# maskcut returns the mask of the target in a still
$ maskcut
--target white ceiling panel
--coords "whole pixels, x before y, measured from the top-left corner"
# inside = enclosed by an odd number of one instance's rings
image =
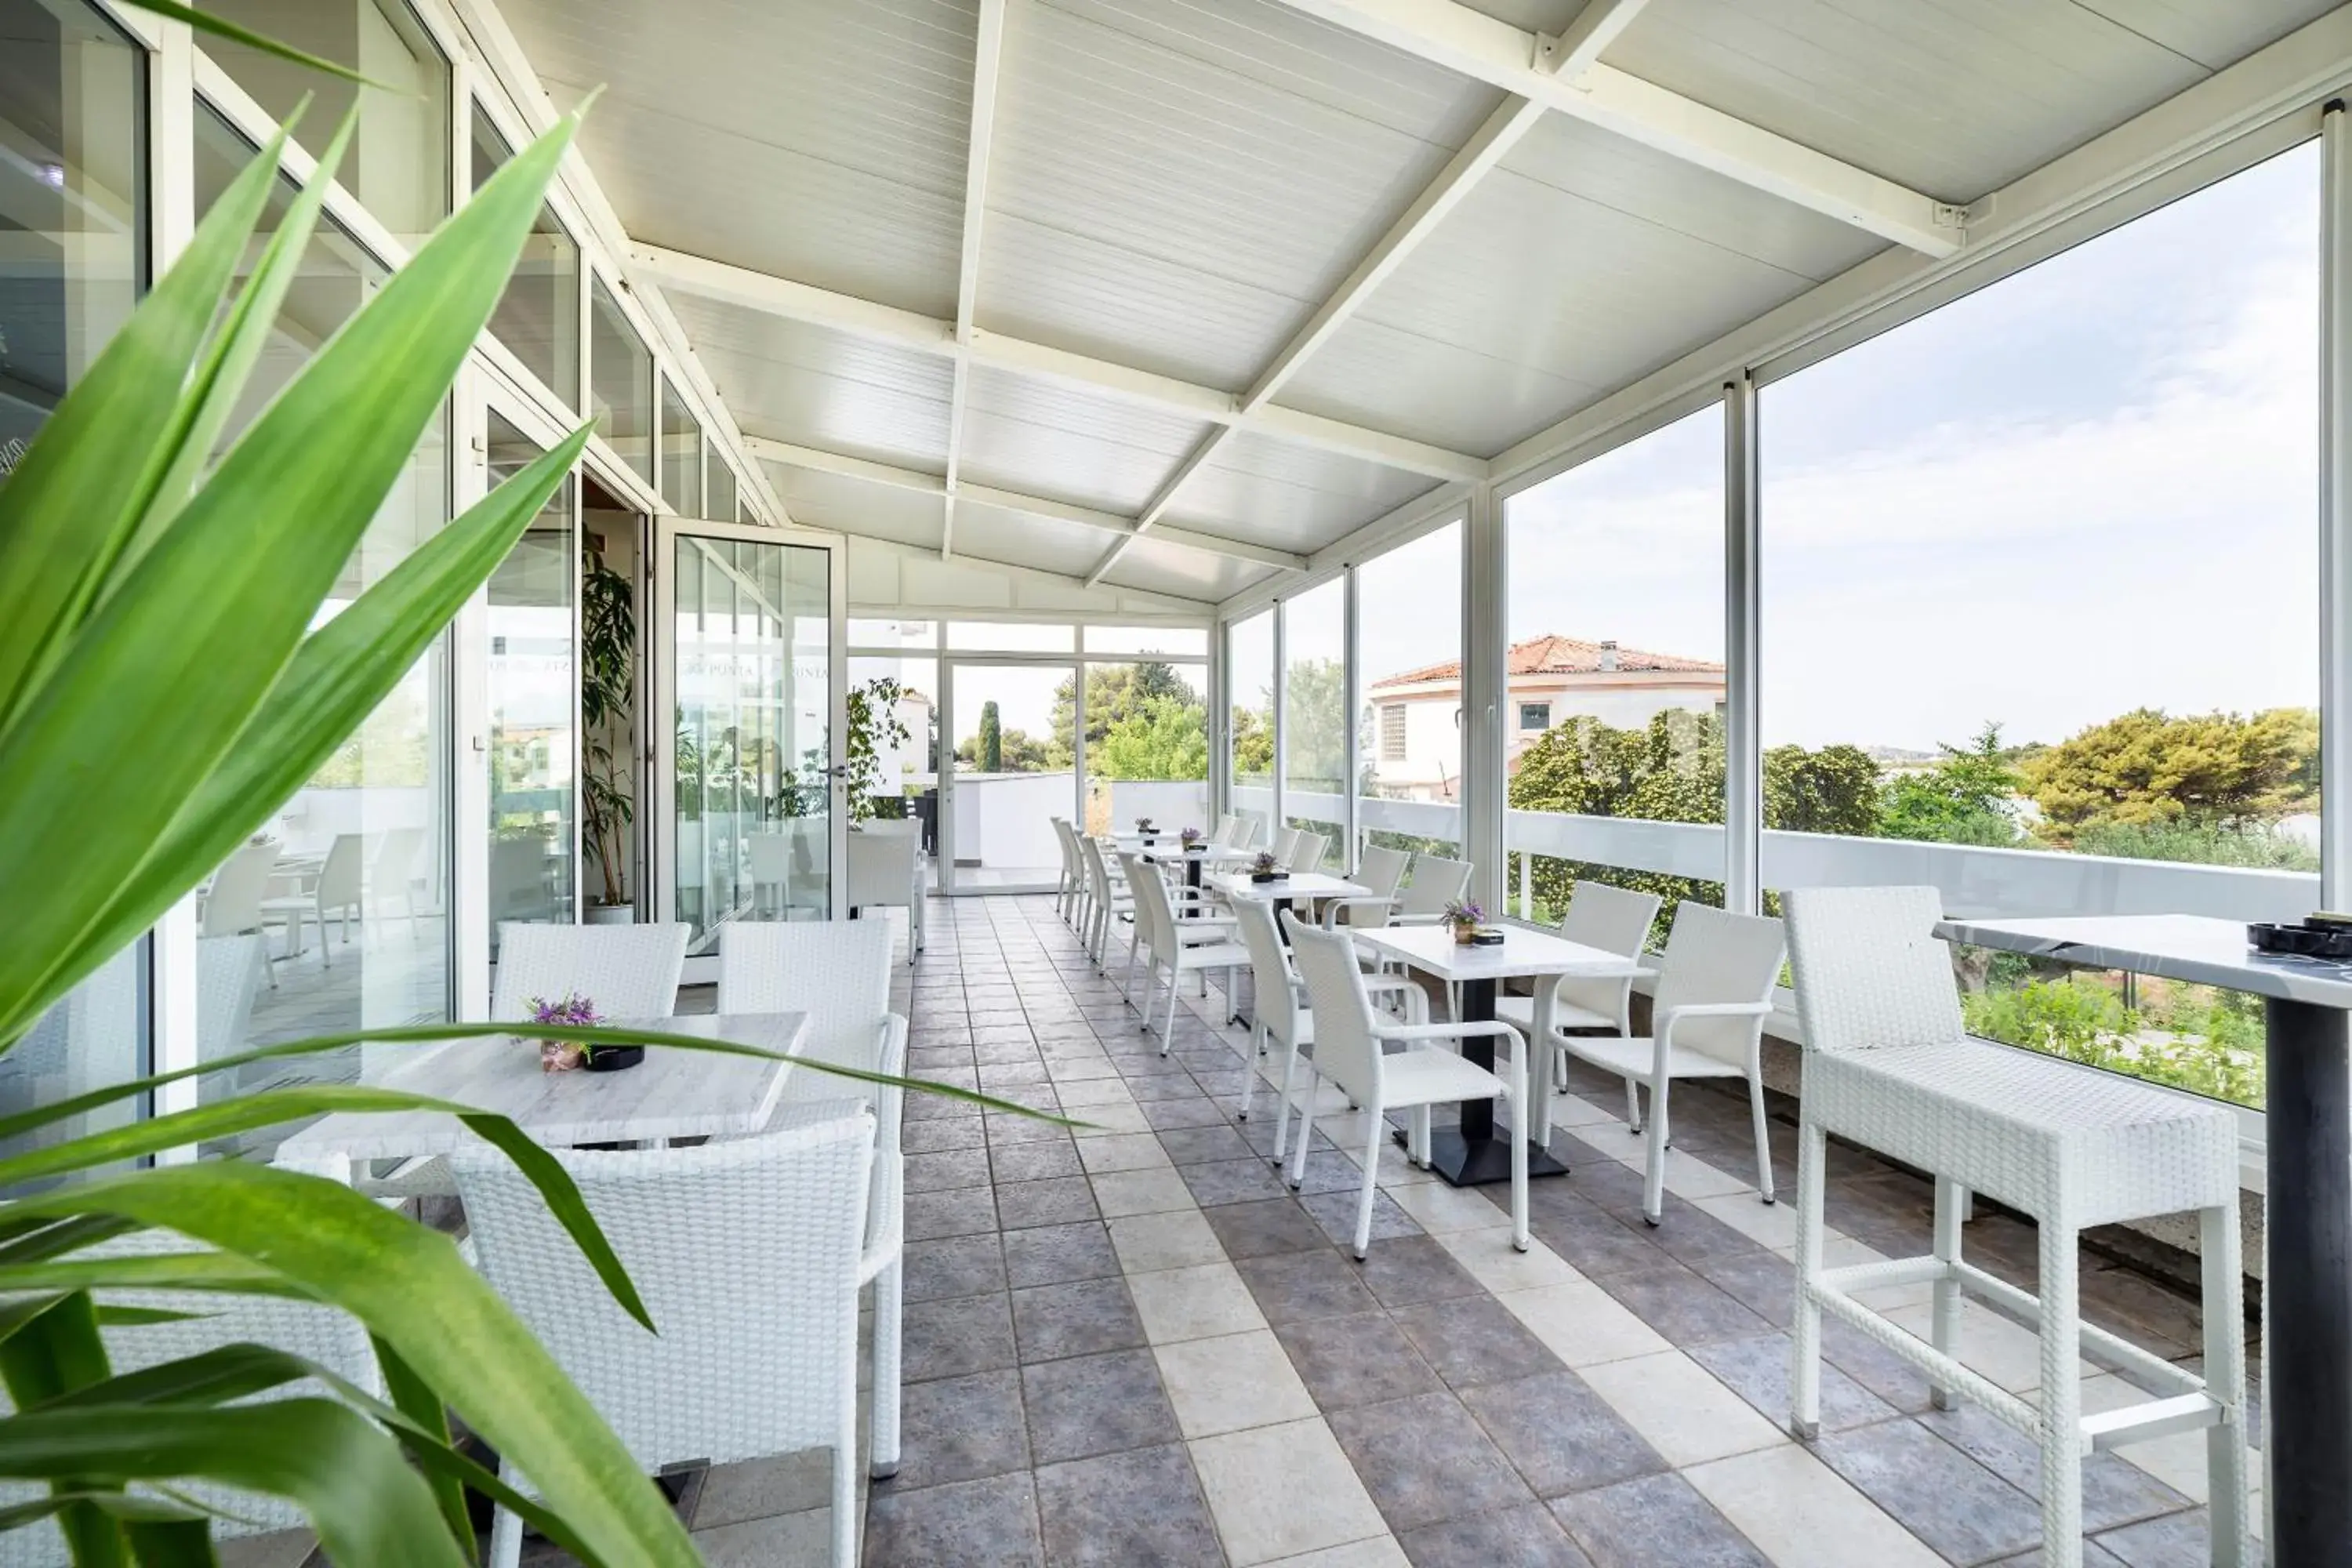
[[[939,497],[904,489],[769,462],[762,466],[794,521],[809,527],[889,540],[937,552],[941,539],[943,506]]]
[[[1236,433],[1227,437],[1183,487],[1166,514],[1169,523],[1301,553],[1310,552],[1432,487],[1428,478]]]
[[[976,0],[664,0],[662,5],[575,5],[567,0],[509,0],[502,8],[553,100],[567,108],[601,83],[606,89],[583,127],[582,149],[632,237],[919,310],[953,312],[976,29]]]
[[[969,385],[959,475],[973,482],[1065,500],[1108,510],[1131,513],[1141,509],[1178,461],[1207,434],[1207,425],[1124,400],[1099,396],[1054,382],[1021,377],[984,366],[973,370]]]
[[[1135,540],[1104,578],[1106,584],[1207,601],[1220,601],[1276,575],[1278,569],[1259,563],[1171,544],[1148,533]]]
[[[2220,69],[2334,8],[2341,0],[2077,0],[2087,8],[2212,69]]]
[[[1262,0],[1036,0],[1011,15],[991,168],[979,300],[982,324],[1235,388],[1244,385],[1475,127],[1498,95],[1434,67],[1324,26]]]
[[[1345,324],[1282,393],[1281,401],[1310,412],[1381,428],[1486,457],[1604,394],[1606,388],[1360,318]]]
[[[1652,0],[1633,26],[1612,45],[1605,58],[1628,72],[1945,200],[1967,202],[2000,186],[2200,79],[2207,68],[2127,24],[2074,0]],[[2276,0],[2210,0],[2192,9],[2200,18],[2286,9]],[[2149,10],[2148,5],[2107,5],[2120,15]]]
[[[948,360],[679,293],[672,306],[740,426],[748,433],[942,474],[945,468],[953,371]]]
[[[953,548],[955,554],[1081,577],[1089,573],[1117,539],[1102,530],[960,500],[954,512]]]

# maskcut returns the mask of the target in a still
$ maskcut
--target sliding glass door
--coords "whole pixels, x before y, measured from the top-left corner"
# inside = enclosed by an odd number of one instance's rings
[[[1059,882],[1061,858],[1051,818],[1078,816],[1077,763],[1072,741],[1078,668],[1076,662],[950,659],[947,660],[945,735],[953,756],[942,769],[944,803],[940,861],[950,892],[995,892],[1051,889]]]
[[[667,721],[647,725],[650,773],[659,779],[655,816],[657,918],[689,925],[689,980],[712,973],[719,933],[730,921],[836,918],[845,819],[838,738],[843,733],[842,584],[837,545],[825,536],[664,516],[653,554],[655,714]]]

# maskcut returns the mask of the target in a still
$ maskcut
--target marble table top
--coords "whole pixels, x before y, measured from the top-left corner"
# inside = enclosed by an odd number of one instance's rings
[[[2250,948],[2244,922],[2182,914],[2029,919],[1990,917],[1944,920],[1935,932],[1948,941],[2045,957],[2097,968],[2118,969],[2330,1007],[2352,1009],[2352,962],[2261,953]]]
[[[1211,862],[1254,858],[1256,851],[1203,842],[1186,851],[1172,837],[1163,837],[1154,845],[1145,846],[1132,836],[1120,836],[1117,840],[1122,847],[1139,854],[1147,861],[1161,859],[1177,860],[1189,858]]]
[[[1609,977],[1653,973],[1641,960],[1517,926],[1504,925],[1505,942],[1493,946],[1457,944],[1448,925],[1374,927],[1352,931],[1360,944],[1382,955],[1395,958],[1451,983],[1555,975]]]
[[[431,1095],[509,1117],[537,1142],[554,1148],[589,1143],[745,1135],[765,1127],[779,1102],[792,1063],[806,1038],[808,1016],[802,1013],[696,1016],[616,1020],[614,1025],[724,1040],[778,1054],[762,1058],[652,1046],[638,1067],[614,1072],[543,1072],[536,1042],[521,1036],[454,1040],[398,1067],[374,1086]],[[402,1158],[453,1152],[478,1144],[474,1135],[448,1113],[415,1111],[376,1114],[344,1112],[329,1115],[284,1141],[278,1157],[289,1163]]]
[[[1256,900],[1319,900],[1370,897],[1371,888],[1328,873],[1297,873],[1265,883],[1255,882],[1247,870],[1213,874],[1205,879],[1208,884],[1230,897]]]

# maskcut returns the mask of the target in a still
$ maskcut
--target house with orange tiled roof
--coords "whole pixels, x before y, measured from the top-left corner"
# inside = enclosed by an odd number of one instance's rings
[[[1552,726],[1581,714],[1617,728],[1641,728],[1658,712],[1673,710],[1718,713],[1726,699],[1726,668],[1721,662],[1624,647],[1613,640],[1591,641],[1548,634],[1515,644],[1507,650],[1505,727],[1507,762],[1515,770],[1518,755]],[[1423,666],[1376,681],[1366,689],[1365,763],[1377,794],[1395,798],[1453,800],[1459,789],[1462,667],[1458,660]]]

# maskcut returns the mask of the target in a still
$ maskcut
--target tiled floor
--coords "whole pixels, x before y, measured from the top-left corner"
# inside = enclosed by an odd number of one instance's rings
[[[866,1563],[1315,1564],[1972,1564],[2039,1559],[2032,1447],[1979,1413],[1933,1414],[1924,1382],[1860,1337],[1831,1330],[1822,1440],[1800,1446],[1783,1432],[1792,1211],[1756,1200],[1744,1103],[1698,1090],[1676,1101],[1678,1146],[1664,1226],[1640,1221],[1638,1154],[1608,1082],[1579,1079],[1554,1145],[1574,1173],[1536,1185],[1531,1253],[1510,1250],[1501,1189],[1455,1191],[1385,1153],[1376,1244],[1360,1267],[1340,1245],[1360,1167],[1319,1136],[1303,1196],[1292,1196],[1267,1170],[1272,1107],[1237,1122],[1242,1038],[1188,1011],[1165,1058],[1040,897],[936,903],[912,986],[911,1070],[1087,1121],[1078,1133],[939,1099],[910,1101],[908,1126],[908,1343],[904,1468],[868,1500]],[[2204,1562],[2201,1439],[2164,1439],[2091,1461],[2085,1508],[2101,1568]],[[1924,1249],[1929,1194],[1918,1180],[1842,1151],[1830,1200],[1840,1253]],[[2086,1256],[2085,1312],[2170,1356],[2195,1353],[2195,1304]],[[1969,1353],[1990,1375],[2023,1393],[2039,1380],[2032,1338],[2021,1327],[1972,1304]],[[1970,1225],[1969,1247],[1986,1265],[2031,1279],[2032,1227],[1990,1215]],[[2127,1392],[2116,1375],[2086,1366],[2086,1404],[2117,1403]],[[1793,1191],[1793,1133],[1779,1127],[1780,1184]]]

